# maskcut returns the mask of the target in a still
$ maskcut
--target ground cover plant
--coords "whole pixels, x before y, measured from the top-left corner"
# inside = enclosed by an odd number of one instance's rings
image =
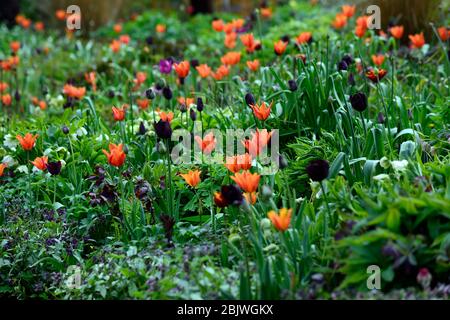
[[[316,1],[292,1],[276,6],[259,5],[247,18],[234,14],[196,15],[175,11],[170,13],[148,10],[123,21],[107,25],[87,35],[80,30],[63,30],[67,19],[78,19],[62,10],[55,12],[61,26],[52,28],[24,14],[17,15],[15,26],[0,25],[0,297],[59,299],[448,299],[450,291],[450,83],[449,18],[433,21],[429,29],[408,34],[394,16],[388,28],[372,30],[364,8],[351,5],[322,5]]]

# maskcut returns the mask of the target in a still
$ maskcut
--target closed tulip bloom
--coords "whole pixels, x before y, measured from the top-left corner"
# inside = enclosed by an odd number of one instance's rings
[[[160,121],[154,124],[155,131],[157,135],[160,139],[170,139],[170,138],[172,134],[172,130],[169,122],[167,121],[160,120]]]
[[[273,210],[268,213],[268,217],[271,221],[273,225],[277,230],[282,232],[286,231],[289,227],[291,220],[292,213],[292,209],[291,209],[281,208],[278,213],[274,211]]]
[[[426,44],[423,32],[422,32],[419,34],[409,35],[409,38],[411,42],[411,47],[417,49],[423,48],[422,47]]]
[[[47,168],[48,172],[52,175],[58,175],[61,171],[62,165],[61,161],[58,161],[54,162],[50,162],[47,164]]]
[[[353,109],[358,110],[356,111],[362,112],[366,109],[368,104],[367,101],[367,96],[362,92],[358,92],[353,95],[350,96],[350,101]]]
[[[335,17],[334,22],[333,20],[332,24],[335,29],[341,29],[347,25],[347,23],[348,17],[343,14],[337,14]]]
[[[246,170],[241,173],[235,173],[235,175],[231,177],[232,180],[236,182],[239,187],[244,191],[249,193],[256,192],[260,179],[260,175],[256,173],[253,174]]]
[[[311,180],[319,182],[324,180],[328,177],[329,169],[329,164],[326,160],[320,160],[322,159],[317,160],[312,160],[306,168],[306,171]]]
[[[235,65],[239,63],[241,58],[241,53],[239,52],[229,52],[222,56],[221,58],[221,62],[225,65]]]
[[[159,63],[159,69],[161,73],[165,74],[169,74],[171,72],[172,68],[172,64],[171,60],[167,59],[161,59]]]
[[[4,171],[7,167],[7,164],[3,163],[0,163],[0,177],[3,176],[4,172]]]
[[[204,105],[203,101],[201,97],[198,97],[197,100],[197,109],[200,113],[201,112],[204,110]]]
[[[123,150],[123,144],[116,145],[110,142],[109,147],[109,152],[106,150],[102,150],[103,152],[106,156],[109,164],[113,166],[118,167],[122,166],[124,163],[126,158],[126,154]]]
[[[202,64],[198,66],[197,65],[196,69],[198,72],[201,78],[207,78],[211,73],[211,68],[206,64]]]
[[[123,121],[125,118],[125,112],[126,112],[124,108],[120,108],[112,107],[113,116],[115,121]]]
[[[190,65],[188,61],[183,61],[178,64],[174,64],[174,68],[179,78],[183,79],[187,77],[189,73],[190,69]]]
[[[247,93],[245,96],[245,100],[246,104],[250,107],[250,106],[255,104],[256,102],[254,97],[251,93]]]
[[[171,100],[173,96],[172,90],[171,90],[169,86],[168,88],[167,86],[162,89],[162,93],[165,99],[167,100]]]
[[[404,27],[402,26],[394,26],[389,29],[390,34],[396,39],[401,39],[403,36],[404,31]]]
[[[166,30],[166,25],[162,24],[157,24],[156,28],[156,32],[159,33],[164,33]]]
[[[66,16],[66,11],[61,9],[60,9],[55,12],[55,14],[56,18],[61,21],[64,20],[65,20]]]
[[[35,144],[35,142],[39,135],[38,134],[34,135],[30,134],[32,133],[27,133],[23,138],[21,135],[17,135],[16,137],[19,142],[24,150],[27,151],[28,151],[32,150]]]
[[[285,51],[287,47],[288,43],[281,40],[280,40],[274,44],[274,50],[277,55],[281,56]]]
[[[18,41],[12,41],[10,44],[10,49],[15,53],[17,53],[19,50],[21,46],[20,42]]]
[[[224,29],[224,25],[223,20],[219,19],[217,19],[212,21],[212,26],[214,30],[218,32],[222,32]]]
[[[188,185],[194,188],[201,182],[200,176],[201,172],[200,170],[190,170],[188,173],[184,174],[180,174]]]
[[[35,158],[35,160],[30,162],[36,167],[36,168],[42,171],[46,170],[47,168],[48,157],[46,156],[42,156],[44,157],[39,157]]]
[[[298,86],[295,80],[289,80],[288,83],[289,90],[293,92],[297,91],[298,87]]]
[[[267,119],[269,117],[273,103],[273,102],[269,105],[267,105],[264,101],[263,103],[259,105],[257,104],[250,105],[256,118],[263,121]]]
[[[8,106],[10,106],[12,102],[12,98],[10,94],[5,94],[4,96],[3,94],[1,98],[3,105]]]
[[[195,136],[195,140],[204,154],[210,154],[214,149],[216,145],[216,139],[211,131],[210,133],[206,134],[204,138],[203,139],[199,136]]]
[[[121,42],[119,40],[115,40],[114,38],[110,44],[111,51],[115,53],[119,52],[120,48],[121,48]]]
[[[122,31],[122,25],[120,24],[115,24],[113,27],[114,32],[117,33],[121,33]]]
[[[450,31],[447,27],[443,26],[444,27],[440,27],[437,29],[440,39],[444,42],[446,42],[450,37]]]

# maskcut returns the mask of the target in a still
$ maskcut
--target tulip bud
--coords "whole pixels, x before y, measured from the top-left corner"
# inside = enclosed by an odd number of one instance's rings
[[[69,132],[69,128],[68,127],[64,125],[61,129],[64,134],[67,135]]]
[[[272,189],[267,185],[263,185],[261,188],[261,200],[264,202],[270,201],[273,195]]]
[[[378,117],[377,116],[378,123],[383,124],[384,124],[385,120],[385,118],[382,112],[379,112]]]
[[[198,59],[193,59],[191,60],[190,61],[190,66],[193,68],[197,68],[195,67],[199,66],[199,62]]]
[[[284,42],[289,43],[290,42],[290,38],[289,35],[285,35],[281,37],[281,40]]]
[[[328,177],[329,169],[329,164],[326,160],[322,160],[321,159],[317,160],[312,160],[306,168],[306,171],[311,180],[315,181],[320,182],[324,180]]]
[[[204,108],[204,106],[203,101],[201,97],[198,97],[197,100],[197,110],[200,112],[202,112]]]
[[[342,62],[341,60],[338,64],[338,70],[340,71],[347,70],[348,68],[348,66],[346,62],[342,60]]]
[[[172,130],[170,126],[170,123],[166,121],[158,120],[160,121],[154,124],[154,125],[157,136],[162,139],[170,139],[170,138],[172,134]]]
[[[52,175],[58,175],[61,171],[62,164],[61,161],[57,161],[55,162],[51,162],[47,163],[47,168],[48,172]]]
[[[251,93],[247,93],[245,96],[245,101],[248,106],[253,105],[256,103],[254,96]]]
[[[353,109],[354,109],[357,111],[362,112],[365,110],[366,110],[368,104],[367,101],[367,96],[362,92],[358,92],[353,95],[350,96],[350,101]]]
[[[162,91],[164,98],[168,100],[172,99],[173,95],[172,91],[171,91],[170,87],[164,87]]]
[[[179,110],[183,113],[187,111],[187,108],[185,104],[180,104],[179,106]]]
[[[260,221],[260,225],[261,229],[265,230],[269,229],[270,230],[272,226],[272,222],[268,218],[264,218]]]
[[[145,96],[146,94],[147,99],[151,100],[155,98],[155,94],[151,88],[147,89],[145,92]]]
[[[140,124],[138,133],[141,135],[145,135],[147,131],[146,126],[145,128],[144,122],[141,121]]]
[[[16,102],[19,102],[21,100],[21,96],[18,90],[16,90],[15,93],[14,97]]]
[[[289,80],[288,82],[289,90],[293,92],[297,91],[298,88],[297,84],[295,80]]]
[[[195,121],[197,117],[196,115],[196,111],[195,113],[194,109],[190,109],[190,117],[192,121]]]
[[[355,80],[354,75],[353,73],[349,73],[348,80],[348,84],[352,86],[354,86],[356,84]]]
[[[421,268],[417,276],[417,281],[425,290],[429,288],[432,280],[432,276],[428,269],[426,268]]]
[[[111,99],[115,97],[115,92],[113,90],[109,90],[108,93],[108,97]]]

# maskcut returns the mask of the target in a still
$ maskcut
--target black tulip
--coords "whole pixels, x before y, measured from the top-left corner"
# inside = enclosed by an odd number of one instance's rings
[[[163,85],[161,83],[157,83],[155,86],[155,90],[157,91],[161,91],[163,89]]]
[[[155,98],[155,94],[151,88],[147,89],[145,92],[145,96],[146,94],[147,99],[151,100]]]
[[[245,101],[248,106],[253,105],[256,103],[254,96],[251,93],[247,93],[245,96]]]
[[[21,100],[21,96],[18,90],[16,90],[15,93],[14,97],[16,102],[19,102]]]
[[[138,133],[140,134],[138,135],[145,135],[147,131],[146,126],[145,128],[144,122],[141,121],[140,124]]]
[[[184,104],[179,104],[179,107],[178,107],[181,112],[183,113],[187,111],[187,106]]]
[[[290,42],[290,38],[289,35],[285,35],[281,37],[281,40],[284,42],[289,43]]]
[[[353,64],[354,61],[352,57],[348,54],[346,54],[342,59],[342,61],[345,61],[348,67],[349,66],[352,64]]]
[[[196,112],[195,113],[194,109],[191,108],[190,111],[190,117],[192,121],[195,121],[197,117]]]
[[[199,97],[197,99],[197,110],[200,112],[202,112],[204,108],[204,104],[202,99],[203,98]]]
[[[221,187],[221,193],[227,203],[234,205],[240,205],[243,201],[243,197],[241,189],[237,186],[233,184],[231,185],[226,185]]]
[[[197,68],[195,67],[199,66],[199,62],[198,59],[193,59],[191,60],[190,61],[190,66],[193,68]]]
[[[115,97],[115,93],[114,90],[109,90],[108,93],[108,97],[111,99]]]
[[[358,92],[353,95],[350,96],[350,101],[353,109],[357,110],[355,111],[363,112],[367,107],[368,106],[367,97],[363,92]]]
[[[64,125],[61,129],[64,134],[67,135],[69,132],[69,128],[68,127]]]
[[[293,92],[297,91],[298,87],[298,86],[295,80],[289,80],[288,82],[289,90]]]
[[[158,122],[154,124],[155,131],[158,137],[162,139],[170,139],[172,134],[172,130],[169,122],[167,121],[159,120]]]
[[[378,117],[377,116],[378,123],[383,124],[385,122],[385,118],[382,112],[379,112]]]
[[[328,177],[329,169],[329,164],[326,160],[322,160],[321,159],[317,160],[312,160],[306,168],[306,170],[308,175],[311,179],[311,180],[319,182],[324,180]]]
[[[168,100],[172,99],[173,95],[172,91],[171,91],[170,87],[164,87],[162,91],[164,98]]]
[[[343,60],[339,62],[337,68],[338,66],[338,70],[340,71],[349,69],[348,68],[348,64]]]
[[[61,171],[62,164],[61,161],[58,161],[54,162],[48,162],[47,164],[47,168],[48,172],[52,175],[58,175]]]

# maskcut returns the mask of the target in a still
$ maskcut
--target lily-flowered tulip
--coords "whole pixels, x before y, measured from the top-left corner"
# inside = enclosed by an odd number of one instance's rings
[[[426,44],[423,32],[422,32],[419,34],[409,35],[409,38],[411,42],[411,47],[417,49],[423,48],[422,47]]]
[[[212,74],[214,79],[217,80],[221,80],[225,77],[229,75],[229,67],[228,67],[225,65],[221,65],[216,71],[216,72]]]
[[[260,63],[258,59],[254,59],[256,60],[250,61],[250,60],[246,62],[247,65],[250,70],[255,72],[256,71],[259,69]]]
[[[446,42],[450,37],[450,29],[446,28],[448,27],[442,26],[444,27],[440,27],[437,29],[440,39],[444,42]]]
[[[113,116],[115,121],[123,121],[125,118],[125,108],[120,108],[112,107]]]
[[[343,5],[342,8],[342,14],[346,16],[347,18],[351,18],[355,13],[356,7],[355,5],[351,6],[352,5]]]
[[[10,94],[4,94],[6,95],[2,95],[1,98],[2,104],[6,106],[10,106],[12,102],[12,98]]]
[[[17,53],[19,50],[21,46],[21,43],[18,41],[12,41],[10,44],[10,49],[15,53]]]
[[[61,9],[57,10],[56,9],[55,15],[57,19],[61,21],[64,20],[65,20],[66,16],[66,11]]]
[[[332,24],[335,29],[340,29],[344,28],[347,24],[347,22],[348,18],[343,14],[337,14]]]
[[[190,66],[189,61],[183,61],[178,64],[174,63],[174,68],[179,78],[183,79],[187,77],[189,73],[190,69]]]
[[[167,113],[163,111],[159,112],[160,119],[163,121],[171,123],[170,122],[173,120],[174,116],[173,112],[169,112]]]
[[[372,82],[377,83],[383,79],[387,73],[387,71],[383,69],[373,70],[375,69],[371,69],[366,72],[366,77],[372,81]]]
[[[390,34],[396,39],[401,39],[403,36],[404,31],[404,27],[401,25],[399,26],[394,26],[390,28],[389,29]]]
[[[297,38],[296,37],[296,42],[301,45],[302,44],[310,43],[312,40],[312,33],[310,32],[301,32]]]
[[[63,93],[70,98],[81,99],[83,98],[86,92],[86,88],[84,87],[76,87],[72,85],[68,84],[66,84],[63,89]]]
[[[128,45],[129,44],[131,39],[129,35],[122,35],[119,37],[119,41],[124,44]]]
[[[377,54],[379,55],[373,55],[371,56],[372,60],[375,65],[380,66],[382,65],[385,59],[385,56],[381,54]]]
[[[90,72],[85,74],[85,78],[86,82],[90,84],[92,87],[92,89],[95,93],[97,89],[96,84],[96,73],[94,72]]]
[[[198,72],[201,78],[207,78],[211,73],[211,68],[206,64],[202,64],[198,66],[197,65],[196,69]]]
[[[201,182],[200,176],[201,172],[200,170],[189,170],[189,172],[185,174],[180,174],[188,185],[194,188]]]
[[[250,139],[246,139],[243,143],[243,144],[248,152],[248,153],[254,157],[257,157],[264,149],[268,144],[271,138],[273,132],[268,133],[267,129],[261,129],[263,130],[256,129],[256,131],[252,134],[252,138]]]
[[[254,52],[259,44],[259,42],[255,41],[254,37],[252,33],[248,33],[240,36],[241,41],[246,48],[247,52],[252,53]]]
[[[116,145],[110,142],[109,147],[109,152],[106,150],[102,150],[103,152],[106,156],[109,164],[113,166],[118,167],[122,166],[124,163],[126,158],[126,154],[123,150],[123,144]]]
[[[38,134],[34,135],[30,134],[32,133],[27,133],[23,138],[21,135],[17,135],[16,137],[19,142],[24,150],[27,151],[28,151],[32,150],[35,144],[36,140],[39,136]]]
[[[270,18],[271,17],[273,13],[271,8],[265,7],[267,8],[261,8],[260,11],[262,17],[266,19]]]
[[[147,99],[138,99],[137,98],[136,103],[141,110],[146,110],[148,108],[149,104],[149,100]]]
[[[115,24],[113,27],[114,32],[117,33],[121,33],[123,28],[122,29],[122,25],[118,23],[119,24]]]
[[[239,172],[241,170],[248,170],[251,168],[252,164],[252,156],[248,153],[244,153],[246,154],[227,157],[226,156],[226,160],[225,167],[232,172],[235,173]]]
[[[257,118],[262,121],[264,121],[269,117],[273,103],[273,102],[269,105],[267,105],[264,101],[263,103],[259,105],[257,104],[250,105],[256,118]]]
[[[114,38],[110,44],[111,51],[114,53],[120,52],[119,51],[121,47],[121,42],[119,40],[115,40]]]
[[[42,171],[46,170],[47,169],[48,157],[46,156],[42,156],[44,157],[39,157],[35,158],[35,160],[31,162],[36,168]]]
[[[230,33],[227,33],[224,40],[224,44],[228,49],[232,49],[236,47],[236,44],[237,34],[234,32]]]
[[[214,30],[218,32],[222,32],[224,29],[224,24],[223,20],[219,19],[217,19],[212,21],[212,26]]]
[[[0,163],[0,177],[3,176],[4,172],[4,171],[7,167],[7,164],[3,163]]]
[[[274,44],[274,50],[277,55],[281,56],[285,51],[287,47],[288,43],[281,40],[280,40]]]
[[[225,65],[229,65],[229,66],[238,64],[240,61],[241,57],[241,53],[239,52],[228,52],[222,57],[221,58],[221,62]]]
[[[241,173],[235,173],[235,175],[231,177],[232,180],[236,182],[239,187],[244,191],[250,193],[256,192],[257,189],[259,184],[260,179],[260,175],[256,173],[253,174],[246,170]]]
[[[194,138],[197,143],[204,154],[210,154],[214,149],[216,145],[216,139],[211,131],[210,133],[206,134],[204,138],[203,139],[199,136],[195,136]]]
[[[292,213],[292,209],[291,209],[281,208],[278,213],[274,211],[273,210],[268,213],[268,217],[271,221],[273,225],[277,230],[282,232],[286,231],[289,227],[291,220]]]

